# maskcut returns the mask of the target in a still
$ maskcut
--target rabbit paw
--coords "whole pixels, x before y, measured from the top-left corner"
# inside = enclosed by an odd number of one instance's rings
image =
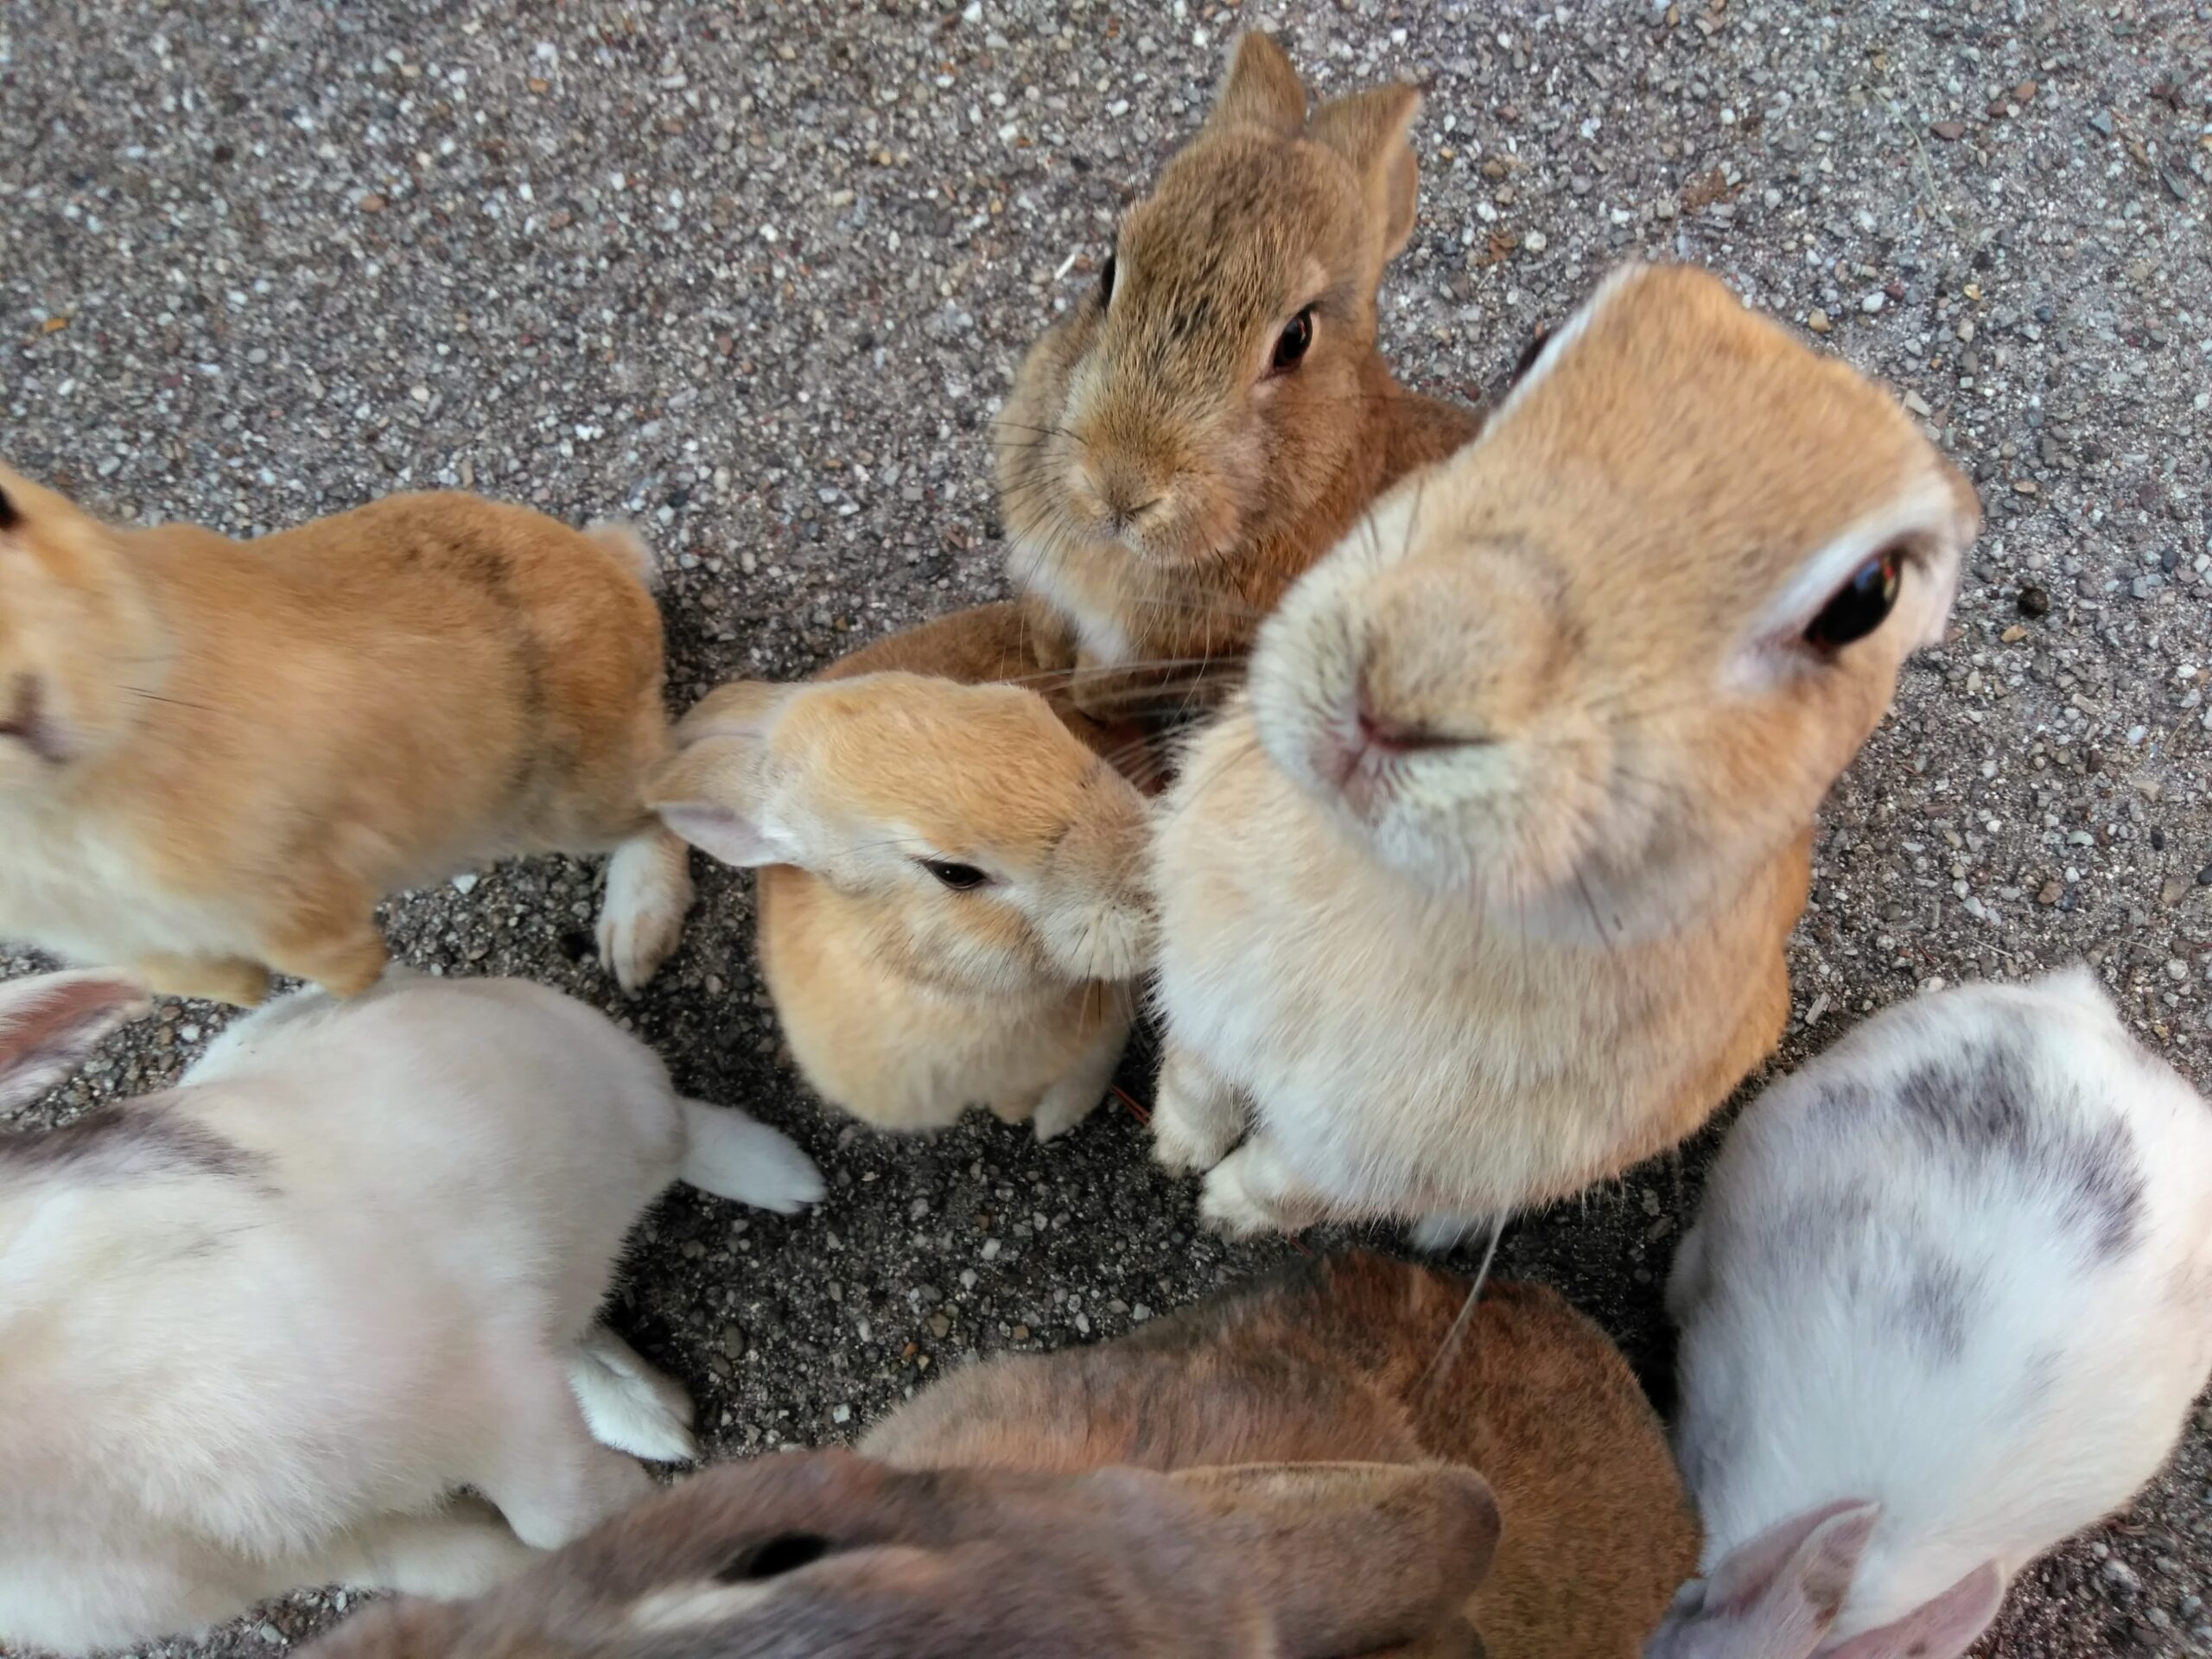
[[[569,1371],[570,1382],[592,1435],[601,1444],[655,1463],[696,1462],[700,1452],[691,1430],[695,1410],[691,1399],[680,1386],[650,1365],[613,1331],[602,1325],[595,1326],[580,1343]]]
[[[1312,1191],[1305,1187],[1264,1141],[1249,1141],[1218,1163],[1205,1179],[1199,1205],[1201,1218],[1211,1230],[1232,1238],[1248,1238],[1268,1233],[1299,1231],[1325,1218],[1326,1207]]]
[[[657,830],[632,838],[617,849],[609,864],[605,899],[597,930],[597,945],[601,962],[626,994],[633,994],[648,982],[680,943],[683,924],[694,896],[687,847],[667,832]]]
[[[1171,1173],[1196,1173],[1213,1169],[1229,1154],[1245,1126],[1234,1089],[1183,1056],[1171,1053],[1160,1073],[1151,1114],[1154,1160]]]

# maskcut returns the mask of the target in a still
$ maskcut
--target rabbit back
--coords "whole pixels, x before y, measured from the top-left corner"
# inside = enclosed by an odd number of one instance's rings
[[[1834,1634],[1876,1629],[1924,1604],[1986,1561],[2009,1576],[2031,1557],[2123,1503],[2162,1462],[2212,1363],[2212,1109],[2133,1040],[2084,971],[2023,987],[1978,986],[1892,1008],[1756,1103],[1730,1138],[1669,1290],[1683,1332],[1681,1459],[1707,1522],[1708,1567],[1770,1526],[1822,1502],[1857,1497],[1883,1505]]]

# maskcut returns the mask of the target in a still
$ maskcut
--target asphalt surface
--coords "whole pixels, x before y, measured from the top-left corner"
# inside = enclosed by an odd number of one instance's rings
[[[5,0],[0,29],[0,454],[117,518],[262,532],[404,488],[468,486],[578,519],[633,514],[664,562],[677,703],[731,676],[797,676],[868,637],[1001,592],[986,426],[1027,340],[1085,288],[1116,216],[1201,115],[1236,27],[1274,25],[1321,92],[1408,76],[1423,85],[1421,219],[1384,293],[1385,346],[1412,383],[1473,399],[1621,256],[1694,257],[1896,388],[1979,481],[1989,512],[1947,645],[1908,669],[1897,709],[1824,811],[1814,902],[1797,936],[1788,1065],[1915,988],[2090,957],[2158,1050],[2212,1086],[2212,10],[2188,5],[1700,0],[1552,7],[1348,0],[1330,7],[803,3],[105,4]],[[785,1070],[752,962],[749,882],[712,870],[681,957],[643,998],[624,1004],[589,955],[597,870],[550,859],[397,900],[389,929],[406,960],[452,973],[529,975],[619,1011],[670,1058],[683,1087],[791,1128],[823,1163],[834,1195],[819,1214],[788,1223],[677,1194],[643,1224],[617,1323],[694,1389],[717,1454],[843,1439],[963,1355],[1103,1339],[1279,1257],[1195,1235],[1192,1187],[1154,1174],[1135,1119],[1112,1108],[1049,1150],[986,1120],[925,1143],[880,1141],[826,1116]],[[2174,1467],[2122,1516],[2024,1574],[1983,1655],[2212,1654],[2212,1412],[2200,1411]],[[1707,1142],[1516,1230],[1503,1268],[1555,1282],[1616,1332],[1664,1395],[1658,1286],[1694,1198]],[[38,1116],[168,1080],[215,1025],[206,1008],[174,1007],[126,1036]],[[319,1627],[332,1602],[308,1595],[171,1655],[259,1655]]]

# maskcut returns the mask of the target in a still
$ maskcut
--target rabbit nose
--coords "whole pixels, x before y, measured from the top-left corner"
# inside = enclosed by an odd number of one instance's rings
[[[1108,516],[1118,525],[1125,527],[1135,524],[1163,502],[1166,492],[1140,467],[1116,458],[1102,461],[1087,457],[1083,464],[1086,481]]]

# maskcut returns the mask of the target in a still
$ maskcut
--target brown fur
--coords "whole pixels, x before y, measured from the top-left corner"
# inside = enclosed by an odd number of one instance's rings
[[[1265,35],[1245,35],[1211,117],[1120,229],[1114,293],[1089,296],[1036,342],[1021,366],[998,429],[998,479],[1014,579],[1027,592],[1046,665],[1075,663],[1079,706],[1126,711],[1163,677],[1189,683],[1217,662],[1241,658],[1256,628],[1292,582],[1350,529],[1367,503],[1407,471],[1452,453],[1477,431],[1475,415],[1399,387],[1376,350],[1376,294],[1384,268],[1411,235],[1416,163],[1405,136],[1420,101],[1410,87],[1381,87],[1324,104],[1307,119],[1305,92],[1281,48]],[[1269,354],[1288,320],[1312,306],[1313,344],[1294,372],[1270,374]],[[1154,669],[1126,675],[1102,671],[1147,664]]]
[[[0,470],[17,520],[0,536],[0,688],[29,686],[58,761],[0,741],[0,808],[18,863],[37,862],[43,892],[0,874],[0,931],[78,956],[131,962],[156,989],[251,1003],[273,968],[351,995],[379,977],[386,952],[371,912],[385,894],[475,862],[534,851],[602,851],[652,828],[640,804],[640,782],[665,752],[660,618],[636,566],[636,546],[617,532],[582,533],[524,509],[456,494],[404,495],[245,543],[182,524],[136,531],[104,526],[54,494]],[[140,934],[99,909],[137,899],[193,918]],[[74,883],[88,890],[83,900],[53,896]]]
[[[1632,1659],[1697,1561],[1698,1530],[1658,1423],[1620,1355],[1597,1328],[1547,1289],[1491,1284],[1455,1345],[1448,1342],[1468,1287],[1441,1272],[1351,1255],[1234,1294],[1105,1345],[980,1363],[926,1390],[865,1437],[861,1450],[903,1468],[1007,1468],[1071,1474],[1124,1463],[1165,1471],[1217,1464],[1440,1461],[1478,1470],[1496,1494],[1503,1526],[1497,1555],[1470,1613],[1493,1659]]]
[[[560,1551],[516,1582],[464,1605],[396,1602],[372,1607],[311,1650],[317,1659],[719,1659],[735,1655],[834,1655],[845,1659],[1344,1659],[1354,1655],[1465,1659],[1467,1644],[1452,1638],[1454,1612],[1497,1544],[1497,1515],[1485,1488],[1465,1471],[1391,1467],[1207,1470],[1173,1478],[1119,1469],[1068,1479],[995,1471],[899,1471],[835,1451],[757,1459],[702,1474]]]

